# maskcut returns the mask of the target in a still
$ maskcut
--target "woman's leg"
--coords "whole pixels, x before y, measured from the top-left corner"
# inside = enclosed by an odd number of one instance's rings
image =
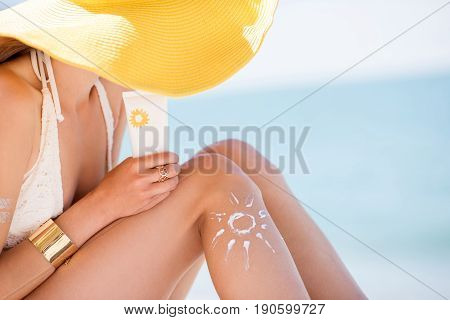
[[[194,263],[186,272],[177,284],[175,288],[170,295],[169,300],[182,300],[186,298],[197,276],[199,271],[203,264],[205,260],[203,255],[197,259]]]
[[[279,231],[283,236],[292,255],[310,296],[314,299],[365,299],[364,295],[340,259],[332,246],[298,201],[290,195],[292,193],[279,170],[251,146],[238,140],[226,140],[210,146],[203,151],[216,153],[224,155],[234,162],[251,178],[261,191],[266,205]]]
[[[223,156],[215,155],[205,155],[197,157],[184,166],[179,186],[167,199],[149,211],[117,221],[91,239],[75,254],[67,265],[63,265],[48,279],[27,297],[33,299],[168,299],[181,279],[204,252],[217,292],[221,298],[304,299],[308,296],[290,253],[266,209],[258,188],[237,166],[231,165],[232,173],[225,173],[232,162]],[[215,174],[206,174],[204,168],[210,168]]]

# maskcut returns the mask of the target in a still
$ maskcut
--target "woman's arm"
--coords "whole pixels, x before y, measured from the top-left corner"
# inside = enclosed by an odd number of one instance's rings
[[[1,253],[0,258],[0,298],[5,299],[21,299],[38,286],[56,270],[34,246],[27,238],[16,246]],[[100,212],[102,208],[95,199],[95,193],[90,193],[58,217],[55,222],[79,249],[90,237],[113,221],[105,212]]]
[[[11,75],[5,75],[0,82],[0,234],[0,298],[22,298],[54,272],[54,268],[28,240],[9,250],[3,250],[13,217],[17,201],[25,172],[30,168],[35,159],[31,159],[34,139],[40,131],[39,121],[40,117],[39,106],[33,91],[29,90],[23,82]],[[96,202],[95,196],[89,194],[59,217],[56,222],[76,245],[80,246],[99,230],[111,222],[107,215],[100,212],[101,207],[92,205]]]
[[[39,118],[38,106],[31,92],[17,79],[10,75],[6,75],[1,78],[0,87],[0,193],[1,203],[0,230],[0,298],[21,297],[15,295],[14,291],[21,292],[24,288],[23,276],[34,282],[46,277],[52,272],[52,267],[30,243],[22,245],[20,249],[14,250],[20,253],[15,255],[14,262],[9,258],[13,255],[12,250],[1,252],[7,237],[24,175],[30,165],[34,139],[41,126],[37,125]],[[15,100],[14,104],[8,103]]]
[[[36,102],[33,102],[33,98],[31,92],[21,87],[18,79],[9,74],[4,76],[5,71],[1,71],[0,76],[0,213],[0,254],[2,251],[3,245],[7,237],[15,207],[22,183],[23,176],[30,166],[33,145],[36,133],[40,130],[36,123],[39,119],[38,107]],[[17,99],[16,103],[12,104],[8,103],[13,99]]]

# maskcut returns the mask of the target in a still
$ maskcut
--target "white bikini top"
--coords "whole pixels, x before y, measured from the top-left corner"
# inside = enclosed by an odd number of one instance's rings
[[[55,218],[63,212],[63,194],[58,129],[58,123],[64,120],[61,110],[59,98],[50,57],[41,51],[31,50],[31,57],[32,65],[36,76],[42,81],[42,92],[43,96],[40,147],[38,157],[34,165],[24,176],[15,211],[6,242],[5,248],[13,247],[27,237],[46,221],[51,218]],[[95,84],[105,120],[107,133],[107,164],[108,172],[112,167],[112,151],[114,124],[111,108],[104,87],[98,79]],[[47,70],[48,80],[45,75],[44,64]],[[50,83],[51,93],[46,84]]]

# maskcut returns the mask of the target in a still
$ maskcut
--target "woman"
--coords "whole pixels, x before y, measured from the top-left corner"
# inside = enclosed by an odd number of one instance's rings
[[[179,65],[180,52],[186,52],[186,48],[166,49],[172,69],[160,62],[158,67],[133,57],[140,50],[123,45],[116,52],[127,52],[127,59],[139,61],[135,65],[126,64],[128,72],[118,67],[122,60],[99,59],[98,53],[111,52],[108,41],[95,42],[76,39],[72,46],[88,45],[95,49],[89,66],[62,49],[39,28],[27,26],[6,32],[0,23],[1,34],[9,37],[0,39],[0,178],[0,249],[0,297],[5,298],[46,299],[179,299],[185,297],[205,256],[216,290],[222,299],[358,299],[364,296],[329,243],[298,202],[286,193],[287,185],[271,164],[251,147],[240,141],[224,141],[211,146],[180,167],[176,154],[158,153],[135,159],[129,158],[115,166],[126,121],[121,93],[131,87],[175,95],[191,93],[208,88],[227,78],[250,58],[248,43],[254,55],[268,25],[253,23],[263,29],[262,33],[253,30],[256,40],[248,41],[245,55],[225,55],[216,74],[211,74],[211,60],[196,58],[189,67],[196,68],[198,75],[190,79],[188,67]],[[84,20],[102,21],[106,12],[126,16],[128,2],[73,1],[62,21],[56,21],[58,37],[70,42],[75,35],[64,28],[65,21],[75,21],[78,29]],[[23,17],[33,12],[37,21],[47,21],[68,2],[57,1],[43,8],[39,1],[30,1],[3,16],[7,26],[18,25],[14,13]],[[248,1],[248,10],[259,7],[260,16],[266,16],[270,7],[259,1]],[[173,1],[172,16],[183,13],[182,1]],[[237,0],[225,14],[245,12]],[[229,29],[222,41],[235,41],[230,24],[219,23]],[[127,22],[132,21],[134,29],[150,34],[128,15]],[[161,64],[171,76],[157,78]],[[154,6],[145,6],[132,12],[149,12]],[[253,11],[249,19],[260,21],[258,14]],[[216,22],[215,11],[207,10],[214,16],[206,18]],[[249,25],[233,16],[230,20]],[[105,38],[105,29],[94,25],[99,30]],[[251,172],[254,167],[262,168],[258,173]]]

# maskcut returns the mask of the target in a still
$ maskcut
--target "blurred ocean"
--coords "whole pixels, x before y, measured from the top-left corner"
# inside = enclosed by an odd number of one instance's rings
[[[437,294],[326,220],[328,219],[443,295],[450,297],[450,73],[426,76],[365,81],[330,85],[271,124],[281,126],[312,127],[303,147],[303,154],[311,173],[303,174],[298,166],[297,173],[285,175],[295,195],[326,218],[310,210],[310,214],[325,232],[358,282],[371,299],[440,299]],[[179,100],[171,100],[169,112],[198,132],[202,126],[236,125],[241,127],[251,125],[260,126],[317,87],[285,87],[232,93],[218,90]],[[208,299],[216,297],[205,266],[190,293],[190,299]],[[275,163],[280,156],[288,155],[289,145],[273,143],[271,158]],[[130,154],[130,147],[126,136],[122,153],[123,157]],[[187,142],[183,147],[199,149],[198,142]],[[171,131],[181,124],[171,118]]]

